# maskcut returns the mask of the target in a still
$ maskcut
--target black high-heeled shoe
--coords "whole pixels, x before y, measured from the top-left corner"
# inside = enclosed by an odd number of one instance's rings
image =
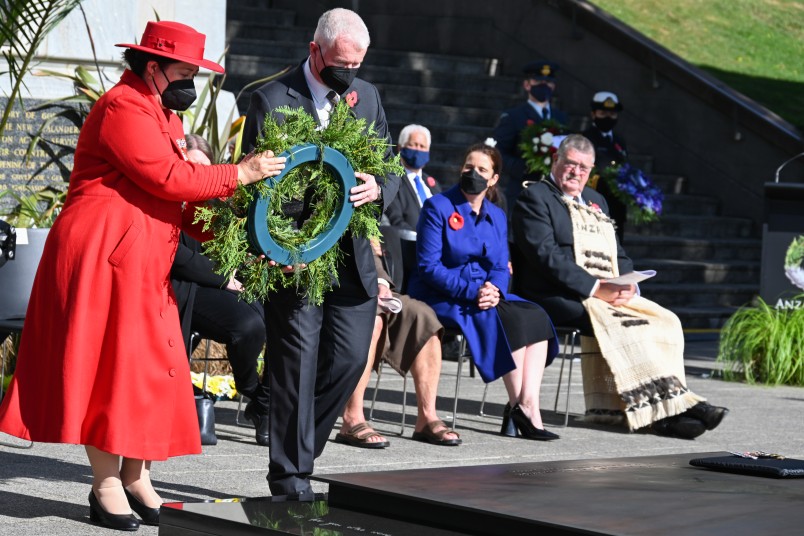
[[[510,403],[506,403],[504,408],[502,424],[500,434],[504,436],[511,437],[517,437],[517,429],[514,423],[510,418],[510,414],[511,408]]]
[[[124,531],[134,531],[138,530],[140,526],[140,522],[135,518],[133,514],[111,514],[106,511],[100,503],[92,490],[90,490],[88,499],[90,507],[90,519],[91,521],[112,529]]]
[[[142,520],[144,524],[152,526],[159,526],[160,507],[152,508],[147,506],[138,499],[126,489],[124,487],[125,494],[132,509]]]
[[[510,411],[510,417],[520,434],[527,439],[546,441],[558,439],[561,436],[543,429],[537,428],[530,420],[517,403]]]

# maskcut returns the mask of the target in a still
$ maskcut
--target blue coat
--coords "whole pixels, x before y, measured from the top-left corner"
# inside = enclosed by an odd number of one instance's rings
[[[490,382],[513,370],[515,366],[497,309],[480,310],[477,305],[478,290],[487,280],[500,289],[503,299],[510,301],[525,301],[507,291],[509,284],[507,229],[505,213],[486,199],[478,216],[474,215],[469,204],[457,185],[441,194],[435,195],[425,202],[417,226],[417,271],[411,275],[408,290],[409,295],[430,305],[445,326],[459,327],[465,336],[479,373],[485,382]],[[558,348],[556,336],[549,340],[548,364],[557,353]],[[457,229],[450,226],[449,219],[456,212],[463,218],[463,226]]]

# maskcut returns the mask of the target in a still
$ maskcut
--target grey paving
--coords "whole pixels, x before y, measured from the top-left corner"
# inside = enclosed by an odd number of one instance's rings
[[[559,361],[548,367],[541,392],[542,412],[548,427],[562,436],[558,441],[546,443],[500,437],[497,433],[505,395],[501,381],[490,385],[485,411],[489,416],[478,416],[484,385],[479,379],[463,376],[457,425],[465,443],[456,449],[427,445],[410,440],[411,425],[400,438],[398,425],[375,422],[377,429],[387,434],[392,444],[387,450],[371,451],[330,443],[316,465],[318,473],[334,473],[487,464],[650,455],[727,450],[767,450],[799,458],[804,457],[801,413],[804,408],[804,388],[784,387],[769,388],[721,381],[711,372],[719,367],[713,360],[717,345],[712,340],[687,343],[686,360],[689,387],[716,404],[728,406],[732,411],[720,427],[690,442],[583,423],[577,418],[583,409],[580,373],[574,374],[570,427],[559,428],[562,419],[552,411],[557,387]],[[87,498],[91,477],[82,446],[35,444],[29,451],[0,446],[0,535],[107,535],[111,532],[89,523]],[[190,501],[199,499],[267,496],[266,476],[268,465],[266,449],[255,444],[251,429],[235,425],[236,402],[219,402],[216,407],[218,445],[204,448],[203,454],[173,459],[155,465],[152,475],[160,494],[169,501]],[[390,372],[381,380],[376,417],[399,419],[402,380]],[[439,412],[443,419],[450,417],[455,383],[456,362],[445,361],[439,393]],[[157,535],[157,528],[143,526],[138,534]],[[415,400],[409,395],[408,414],[415,413]],[[316,484],[317,491],[326,491],[325,485]]]

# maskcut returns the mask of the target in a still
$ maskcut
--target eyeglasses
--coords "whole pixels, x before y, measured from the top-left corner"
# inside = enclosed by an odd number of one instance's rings
[[[578,171],[585,174],[591,171],[592,167],[583,165],[581,163],[570,160],[565,158],[563,161],[562,166],[567,169],[577,168]]]

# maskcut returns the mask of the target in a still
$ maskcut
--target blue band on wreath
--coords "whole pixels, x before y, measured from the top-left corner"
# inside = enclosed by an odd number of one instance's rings
[[[327,252],[340,238],[345,233],[354,209],[353,204],[346,200],[350,189],[356,185],[355,171],[342,153],[330,147],[320,148],[312,143],[295,146],[280,155],[287,157],[287,164],[284,170],[275,177],[267,180],[272,188],[282,180],[295,167],[311,162],[320,160],[331,169],[342,186],[343,198],[325,229],[297,251],[293,253],[276,243],[270,234],[267,223],[267,214],[270,201],[270,192],[258,194],[249,207],[247,223],[247,231],[250,244],[259,252],[281,265],[292,265],[296,263],[309,263]]]

